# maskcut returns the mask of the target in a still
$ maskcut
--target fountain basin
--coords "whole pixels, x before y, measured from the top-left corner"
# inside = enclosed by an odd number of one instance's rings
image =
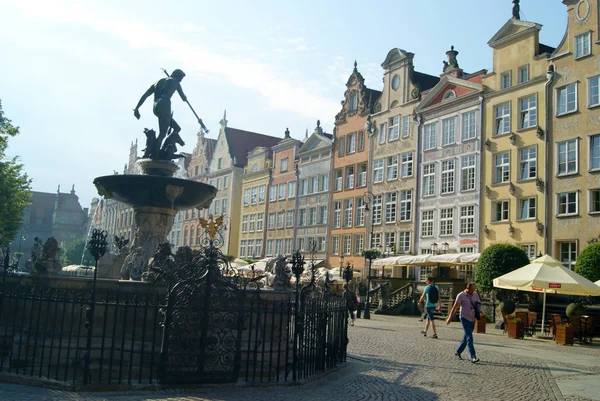
[[[201,207],[207,208],[218,192],[214,186],[185,179],[153,175],[108,175],[95,178],[93,182],[101,196],[121,202],[134,207],[153,207],[166,209],[183,210]]]

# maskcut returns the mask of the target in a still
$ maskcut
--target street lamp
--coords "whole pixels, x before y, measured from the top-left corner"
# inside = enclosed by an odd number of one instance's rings
[[[343,277],[343,268],[344,260],[344,256],[343,254],[339,256],[340,270],[339,276],[342,277]]]
[[[370,309],[369,305],[370,299],[370,281],[372,264],[372,260],[377,257],[372,248],[373,246],[373,229],[374,213],[371,213],[370,229],[369,246],[369,252],[364,252],[365,260],[369,260],[369,264],[367,272],[367,289],[363,318],[366,319],[370,319]],[[366,191],[363,195],[363,202],[365,206],[364,210],[365,214],[371,212],[371,206],[374,200],[374,196],[372,192]]]

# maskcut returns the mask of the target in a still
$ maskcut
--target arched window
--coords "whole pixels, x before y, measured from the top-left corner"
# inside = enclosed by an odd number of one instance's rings
[[[186,245],[188,245],[188,231],[187,227],[184,231],[184,236],[183,243],[184,247]]]
[[[194,237],[195,239],[194,233],[194,229],[193,225],[190,229],[190,245],[194,245]]]
[[[449,90],[445,92],[443,98],[444,100],[451,99],[456,97],[456,93],[453,90]]]

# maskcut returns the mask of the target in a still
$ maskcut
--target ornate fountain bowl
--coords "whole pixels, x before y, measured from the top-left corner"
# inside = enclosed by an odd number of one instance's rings
[[[154,175],[126,175],[108,175],[95,178],[93,182],[97,189],[99,194],[107,199],[112,199],[134,207],[153,207],[166,209],[183,210],[202,207],[208,207],[218,192],[214,186],[203,183],[184,179]]]

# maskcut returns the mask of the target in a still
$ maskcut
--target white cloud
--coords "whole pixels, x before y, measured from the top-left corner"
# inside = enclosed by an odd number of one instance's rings
[[[195,24],[191,23],[185,23],[182,25],[182,29],[187,32],[197,33],[198,32],[206,32],[207,30],[208,29],[204,26],[199,26]]]

